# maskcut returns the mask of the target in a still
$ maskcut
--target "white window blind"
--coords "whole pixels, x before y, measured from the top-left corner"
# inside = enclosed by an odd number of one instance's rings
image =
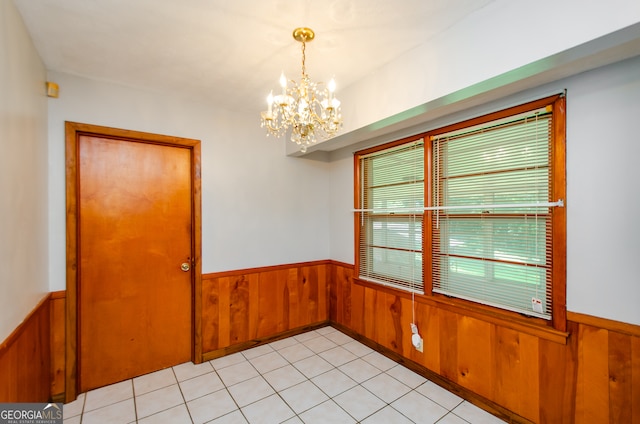
[[[551,319],[552,301],[551,279],[552,235],[550,207],[551,155],[551,113],[544,109],[468,129],[433,137],[432,189],[434,210],[431,221],[433,291],[440,293],[547,319]]]
[[[424,207],[424,144],[422,139],[402,146],[380,151],[360,157],[361,185],[359,218],[360,225],[359,278],[415,292],[423,293],[422,250],[422,239]]]

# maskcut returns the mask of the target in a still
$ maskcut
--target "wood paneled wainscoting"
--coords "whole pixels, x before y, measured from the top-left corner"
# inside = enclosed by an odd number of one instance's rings
[[[367,285],[354,281],[354,266],[332,261],[331,260],[207,274],[203,275],[202,306],[202,330],[203,360],[208,360],[277,339],[329,324],[356,338],[468,400],[511,422],[561,423],[625,423],[640,424],[640,327],[576,313],[568,312],[568,333],[548,332],[441,303],[417,301],[413,310],[410,295],[378,286]],[[65,291],[60,291],[46,296],[11,336],[0,345],[0,402],[40,402],[64,399]],[[414,316],[424,341],[424,352],[419,352],[411,346],[409,324]]]
[[[50,396],[50,360],[51,356],[50,343],[50,296],[48,293],[5,341],[0,344],[0,403],[11,402],[43,402],[48,400]]]
[[[202,313],[203,360],[208,360],[328,324],[329,302],[330,260],[316,262],[274,266],[207,274],[203,274]],[[51,349],[50,386],[52,400],[62,402],[65,397],[65,291],[53,292],[47,305],[51,322]]]
[[[505,322],[498,318],[442,303],[419,300],[412,304],[411,295],[383,287],[355,282],[353,265],[334,264],[332,271],[330,320],[332,324],[450,390],[509,421],[544,423],[640,423],[640,327],[568,312],[568,333],[541,330],[518,322]],[[424,340],[423,353],[411,346],[411,323],[413,315]]]
[[[316,261],[314,262],[205,274],[202,279],[202,317],[203,359],[208,360],[280,338],[328,324],[329,314],[329,286],[331,261]]]
[[[56,402],[64,402],[65,398],[65,344],[66,340],[65,329],[66,301],[66,291],[51,292],[50,303],[51,337],[50,336],[51,350],[51,369],[50,373],[51,393],[51,399]]]

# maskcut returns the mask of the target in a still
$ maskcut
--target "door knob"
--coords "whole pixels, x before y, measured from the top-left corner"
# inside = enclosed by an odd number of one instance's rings
[[[188,262],[185,262],[181,264],[181,270],[185,272],[189,271],[190,270],[190,266]]]

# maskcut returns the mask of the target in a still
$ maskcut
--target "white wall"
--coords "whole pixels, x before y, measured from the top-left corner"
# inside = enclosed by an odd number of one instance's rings
[[[605,2],[598,0],[539,0],[534,4],[524,1],[496,0],[417,48],[412,50],[340,92],[344,119],[345,132],[364,127],[370,124],[530,64],[553,56],[587,42],[640,22],[640,1],[612,0]],[[547,63],[547,67],[554,67],[555,63]]]
[[[359,145],[331,153],[331,163],[284,157],[284,141],[265,137],[253,114],[228,112],[214,107],[69,76],[52,74],[51,79],[61,83],[61,98],[50,100],[50,268],[51,290],[64,290],[64,120],[68,120],[201,139],[203,158],[203,273],[327,258],[353,264],[353,164],[352,153]],[[631,124],[640,111],[640,59],[636,58],[562,80],[421,125],[421,131],[568,89],[567,212],[568,216],[567,299],[568,310],[640,325],[640,313],[634,302],[640,298],[640,281],[631,265],[634,258],[640,257],[640,247],[630,235],[640,235],[638,226],[633,218],[638,215],[640,170],[634,164],[639,152]],[[604,215],[599,203],[608,197],[623,205],[605,216],[614,218],[609,225],[597,227],[594,222]],[[603,147],[615,145],[618,149],[608,157]],[[597,287],[604,282],[605,290]],[[593,119],[597,110],[599,120]]]
[[[331,187],[331,202],[330,221],[331,229],[330,250],[331,259],[349,264],[354,264],[354,215],[351,211],[355,208],[354,201],[354,161],[353,154],[354,148],[347,148],[333,153],[331,159],[330,179]]]
[[[414,134],[496,110],[567,90],[567,310],[640,325],[640,309],[636,305],[640,299],[640,275],[636,267],[640,258],[640,223],[637,218],[640,214],[640,142],[636,126],[640,111],[640,56],[503,98],[495,102],[422,124],[415,128]],[[332,258],[349,263],[354,263],[352,217],[343,216],[341,212],[353,208],[353,161],[348,158],[352,152],[367,145],[366,141],[332,153],[332,237],[331,242]],[[390,134],[379,141],[390,141],[399,137]]]
[[[640,172],[640,139],[637,128],[640,111],[640,57],[580,75],[568,81],[569,95],[567,101],[567,234],[567,302],[568,310],[640,325],[640,275],[638,267],[640,263]]]
[[[353,263],[353,181],[351,151],[333,152],[331,163],[285,157],[285,140],[267,139],[259,127],[257,113],[236,112],[175,97],[54,73],[48,77],[62,86],[59,100],[44,98],[45,71],[11,1],[0,2],[0,118],[0,197],[0,340],[16,327],[46,290],[65,290],[65,227],[64,120],[201,139],[202,143],[203,239],[203,273],[328,258]],[[640,253],[628,235],[639,235],[633,219],[638,213],[638,168],[633,163],[639,152],[629,123],[638,115],[638,77],[640,70],[637,59],[569,79],[553,86],[569,89],[568,106],[568,310],[639,324],[640,318],[635,305],[640,285],[630,264]],[[537,12],[527,3],[497,0],[473,16],[341,92],[346,133],[401,112],[640,21],[640,3],[626,0],[597,1],[569,0],[561,2],[546,0],[536,3],[555,24],[540,27],[532,19]],[[610,198],[623,204],[614,211],[601,208],[600,200]],[[619,144],[621,154],[606,155],[604,144]],[[594,222],[606,211],[612,223],[598,228]],[[602,113],[600,124],[593,119],[594,110]],[[608,291],[597,291],[603,281]]]
[[[50,73],[49,78],[60,85],[60,98],[49,101],[49,186],[50,260],[49,275],[52,291],[65,289],[65,184],[64,121],[70,121],[202,140],[202,217],[203,273],[326,259],[329,255],[329,183],[326,178],[329,164],[325,162],[285,157],[284,139],[267,138],[260,126],[258,113],[232,112],[211,105],[194,103],[176,96],[148,92],[58,73]]]
[[[45,90],[46,72],[27,33],[21,18],[11,1],[0,1],[0,218],[0,342],[4,340],[24,319],[48,290],[47,273],[47,223],[46,214],[47,192],[47,134],[47,112]]]

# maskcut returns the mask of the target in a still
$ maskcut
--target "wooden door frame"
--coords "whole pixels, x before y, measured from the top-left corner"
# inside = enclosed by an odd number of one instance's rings
[[[191,153],[192,227],[192,248],[194,259],[192,278],[191,358],[194,363],[202,363],[202,313],[201,230],[201,159],[200,140],[175,137],[66,121],[65,125],[66,173],[66,307],[65,376],[65,402],[76,400],[78,393],[78,297],[78,258],[79,254],[78,233],[79,181],[78,164],[79,140],[80,136],[95,136],[105,138],[126,139],[138,142],[189,149]]]

